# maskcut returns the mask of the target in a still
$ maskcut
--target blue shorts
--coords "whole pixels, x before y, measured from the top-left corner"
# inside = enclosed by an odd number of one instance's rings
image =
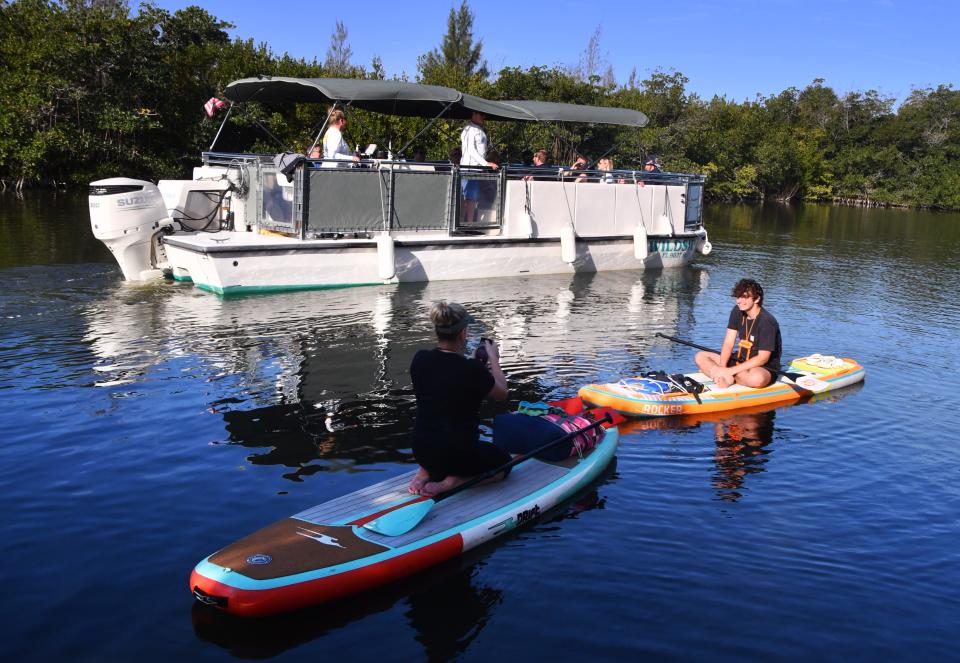
[[[479,200],[481,187],[480,188],[481,180],[470,179],[462,182],[462,186],[463,198],[466,200],[470,200],[474,201]]]

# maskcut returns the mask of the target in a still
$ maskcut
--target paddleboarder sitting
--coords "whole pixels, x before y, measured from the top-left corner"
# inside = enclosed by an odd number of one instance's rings
[[[486,352],[487,361],[463,356],[467,341],[467,325],[474,320],[462,305],[440,301],[432,306],[430,315],[438,340],[436,349],[418,351],[411,364],[410,373],[416,397],[417,407],[413,436],[413,452],[420,467],[409,487],[410,492],[430,497],[448,491],[471,477],[496,468],[510,461],[510,454],[490,443],[479,441],[479,409],[484,399],[505,400],[508,394],[506,379],[501,369],[496,345],[486,339],[482,341],[475,354]],[[506,471],[493,479],[501,479],[508,475]]]
[[[725,337],[720,354],[704,351],[697,353],[695,361],[700,371],[710,377],[718,387],[725,388],[734,383],[749,387],[762,388],[772,383],[777,377],[776,371],[780,368],[782,342],[779,326],[773,315],[763,308],[763,288],[754,280],[745,278],[737,282],[732,291],[736,303],[730,314]]]

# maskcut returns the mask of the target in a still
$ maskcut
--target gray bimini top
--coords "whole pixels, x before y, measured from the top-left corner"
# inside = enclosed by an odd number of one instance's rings
[[[447,87],[409,83],[404,81],[330,78],[296,78],[263,76],[235,81],[226,86],[225,96],[233,102],[327,103],[340,102],[348,106],[398,116],[433,117],[440,115],[457,119],[469,119],[474,111],[482,112],[492,119],[526,121],[537,120],[530,113],[518,107],[465,94]]]
[[[226,86],[225,96],[233,102],[256,101],[270,103],[341,103],[349,106],[386,114],[429,118],[441,115],[454,119],[469,119],[474,111],[482,112],[491,119],[521,121],[554,121],[644,127],[648,118],[641,112],[629,109],[526,100],[494,101],[463,93],[448,87],[418,84],[394,80],[349,79],[337,78],[300,78],[259,76],[235,81]]]
[[[510,105],[529,113],[538,121],[550,121],[571,122],[595,124],[610,124],[637,127],[643,127],[648,123],[648,118],[644,113],[635,110],[613,107],[604,107],[529,100],[508,100],[499,103]]]

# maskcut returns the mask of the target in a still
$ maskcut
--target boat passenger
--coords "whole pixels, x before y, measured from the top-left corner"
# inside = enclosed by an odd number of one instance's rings
[[[643,171],[650,173],[660,173],[661,169],[657,162],[656,157],[652,156],[648,156],[643,163]]]
[[[474,111],[471,116],[471,121],[466,124],[461,133],[461,158],[459,162],[461,166],[484,166],[497,169],[499,164],[487,160],[486,156],[488,144],[488,139],[483,127],[486,116],[483,112]],[[473,179],[466,179],[462,185],[463,201],[461,221],[465,223],[472,223],[475,217],[480,191],[480,181]]]
[[[359,161],[359,157],[350,150],[342,135],[342,131],[346,124],[346,117],[343,111],[339,109],[331,109],[329,112],[329,124],[322,141],[322,159]]]
[[[599,182],[604,183],[612,183],[616,182],[622,184],[626,181],[622,178],[615,178],[612,172],[614,169],[613,160],[607,156],[599,160],[597,166],[597,171],[604,171],[600,176]]]
[[[588,165],[588,161],[584,156],[577,154],[569,170],[564,172],[564,176],[570,178],[574,178],[578,181],[586,181],[587,177],[586,172],[576,172],[579,171],[585,171]]]
[[[777,320],[763,306],[763,289],[756,280],[744,278],[737,282],[732,291],[732,296],[736,298],[736,303],[730,313],[726,333],[720,354],[706,351],[697,352],[695,361],[700,371],[710,377],[718,387],[725,388],[734,383],[749,387],[759,388],[767,386],[776,379],[780,364],[782,349],[781,333]]]
[[[540,149],[534,153],[532,157],[532,168],[537,168],[548,169],[549,153],[546,149]],[[533,175],[526,175],[523,179],[527,181],[530,181],[534,179],[547,179],[540,175],[535,176]]]
[[[418,351],[411,364],[410,370],[417,406],[413,437],[413,452],[420,466],[409,487],[411,493],[432,496],[449,490],[470,478],[509,462],[510,454],[492,444],[479,439],[479,408],[484,399],[505,400],[508,394],[506,380],[500,365],[496,345],[483,339],[474,358],[464,357],[468,325],[473,319],[461,304],[440,301],[432,306],[430,316],[438,339],[436,349]],[[487,353],[486,364],[476,357],[481,348]],[[506,471],[494,479],[505,478]]]

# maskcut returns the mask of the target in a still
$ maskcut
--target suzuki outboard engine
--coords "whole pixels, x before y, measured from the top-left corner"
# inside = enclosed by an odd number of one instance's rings
[[[94,236],[103,242],[116,258],[127,281],[142,281],[156,278],[162,274],[159,268],[166,262],[159,236],[165,229],[173,227],[174,222],[168,215],[164,201],[157,186],[147,181],[125,178],[111,178],[90,183],[89,202],[91,223]]]

